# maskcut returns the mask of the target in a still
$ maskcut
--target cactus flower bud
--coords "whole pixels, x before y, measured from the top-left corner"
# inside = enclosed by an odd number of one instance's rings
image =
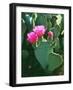
[[[48,35],[49,38],[53,38],[53,33],[54,32],[50,31],[49,30]]]

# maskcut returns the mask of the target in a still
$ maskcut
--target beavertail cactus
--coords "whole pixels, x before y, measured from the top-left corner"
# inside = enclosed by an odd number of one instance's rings
[[[33,28],[33,32],[28,33],[27,35],[27,39],[32,45],[35,44],[35,46],[34,50],[35,56],[42,67],[45,71],[49,73],[49,71],[52,72],[57,68],[60,67],[61,64],[62,66],[63,60],[62,58],[61,55],[57,54],[54,53],[53,50],[55,46],[55,41],[52,39],[54,35],[55,34],[51,31],[49,31],[47,35],[47,39],[45,38],[44,37],[45,32],[46,30],[44,26],[42,25],[38,26],[36,26]],[[37,48],[36,46],[37,43]],[[40,38],[42,39],[39,39]],[[41,43],[38,43],[39,42]]]

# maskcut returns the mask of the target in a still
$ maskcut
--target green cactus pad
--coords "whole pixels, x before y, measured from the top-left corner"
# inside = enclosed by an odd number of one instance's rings
[[[63,62],[63,59],[61,55],[54,53],[50,53],[48,56],[48,70],[52,72],[53,71],[61,66]]]

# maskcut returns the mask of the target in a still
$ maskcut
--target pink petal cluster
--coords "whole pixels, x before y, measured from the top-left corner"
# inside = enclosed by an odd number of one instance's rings
[[[33,29],[34,33],[35,32],[39,38],[43,36],[44,35],[46,30],[44,26],[42,25],[37,25],[39,26],[35,26]]]
[[[42,25],[37,25],[39,26],[35,26],[33,29],[33,31],[27,34],[27,38],[28,42],[32,43],[30,44],[35,44],[38,40],[40,38],[44,35],[46,30],[44,26]],[[51,31],[48,32],[48,37],[51,38],[53,37],[53,32]]]
[[[36,33],[35,32],[31,32],[27,34],[27,41],[31,43],[32,44],[36,43],[38,41],[38,37]]]
[[[48,36],[49,38],[53,37],[53,32],[51,31],[48,32]]]

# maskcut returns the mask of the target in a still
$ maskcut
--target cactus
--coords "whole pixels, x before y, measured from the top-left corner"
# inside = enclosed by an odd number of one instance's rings
[[[22,26],[22,74],[23,78],[25,76],[37,76],[56,75],[60,75],[64,74],[64,59],[63,61],[64,57],[64,15],[55,14],[38,13],[22,13],[22,18],[21,22]],[[33,68],[29,68],[30,65]],[[30,33],[33,32],[34,34]]]
[[[34,53],[35,51],[35,55],[38,61],[41,65],[44,70],[48,72],[48,71],[52,72],[57,68],[58,68],[62,65],[63,61],[63,60],[62,56],[53,52],[53,48],[55,47],[51,47],[51,43],[46,42],[42,42],[35,50]]]

